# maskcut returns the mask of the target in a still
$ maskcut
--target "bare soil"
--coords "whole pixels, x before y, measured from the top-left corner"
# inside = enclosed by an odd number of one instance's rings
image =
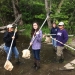
[[[70,54],[70,53],[67,52],[67,50],[64,50],[64,54],[65,60],[63,63],[58,63],[55,61],[56,57],[56,55],[53,49],[52,45],[47,44],[42,42],[42,47],[40,55],[41,59],[41,68],[40,69],[36,71],[36,70],[32,68],[33,62],[33,55],[31,50],[31,58],[30,59],[26,59],[22,58],[22,50],[27,48],[29,45],[29,43],[30,39],[28,37],[20,35],[19,39],[17,41],[17,47],[19,51],[20,55],[20,62],[22,62],[18,65],[15,64],[15,59],[13,54],[11,60],[11,61],[14,67],[12,71],[8,71],[4,69],[4,64],[6,60],[6,54],[3,50],[3,52],[0,52],[0,75],[75,75],[75,70],[63,71],[59,70],[59,68],[62,68],[65,64],[69,62],[75,58],[75,56]],[[4,35],[0,34],[0,44],[4,43],[3,42],[2,40],[3,36]]]

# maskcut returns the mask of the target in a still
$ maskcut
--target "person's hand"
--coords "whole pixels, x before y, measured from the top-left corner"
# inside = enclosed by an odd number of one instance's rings
[[[60,44],[63,44],[61,41]]]
[[[55,40],[56,40],[56,38],[52,38]]]
[[[49,37],[52,38],[52,36]]]
[[[14,35],[12,38],[13,39],[15,39]]]
[[[39,34],[39,30],[38,32],[35,33],[38,34]]]
[[[30,42],[30,47],[32,44],[32,42]]]

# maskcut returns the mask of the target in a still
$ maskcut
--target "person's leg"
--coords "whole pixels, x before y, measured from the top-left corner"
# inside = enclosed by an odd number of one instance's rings
[[[57,56],[57,61],[60,62],[61,62],[61,57],[63,53],[63,48],[65,47],[57,46],[57,54],[56,52]]]
[[[55,47],[55,51],[57,50],[57,41],[56,40],[54,40],[54,47]],[[56,38],[55,38],[56,39]]]
[[[61,47],[62,51],[61,49],[61,58],[60,62],[63,62],[64,61],[64,57],[63,52],[64,47]]]
[[[52,39],[52,42],[54,48],[54,39]]]
[[[12,51],[15,55],[16,63],[19,63],[19,53],[16,47],[14,47],[13,46]]]
[[[58,63],[61,58],[61,47],[59,46],[57,46],[57,53],[56,51],[57,59]]]
[[[10,47],[4,46],[4,50],[7,54],[8,58],[8,60],[10,60],[12,53],[12,49],[9,55],[8,57],[8,55]]]
[[[33,51],[33,56],[34,58],[33,62],[34,60],[33,68],[35,68],[37,66],[36,61],[36,57],[35,50],[31,50]]]
[[[35,52],[37,61],[37,65],[36,69],[37,71],[40,67],[40,50],[36,50]]]
[[[56,52],[56,42],[53,37],[52,41],[53,47],[53,51]]]

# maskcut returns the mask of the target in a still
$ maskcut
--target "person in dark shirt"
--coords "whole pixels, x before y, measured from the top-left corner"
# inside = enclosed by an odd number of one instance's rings
[[[56,40],[61,41],[59,42],[61,43],[57,42],[57,54],[56,52],[57,56],[57,60],[60,62],[63,62],[64,60],[63,51],[65,42],[66,43],[68,39],[68,34],[66,30],[64,28],[64,24],[65,23],[61,22],[58,24],[59,28],[59,29],[57,33]]]
[[[16,47],[16,39],[18,38],[17,29],[16,32],[15,36],[13,36],[14,34],[14,29],[12,25],[13,24],[9,24],[8,26],[7,24],[7,30],[4,35],[3,40],[5,43],[4,49],[7,54],[8,55],[11,43],[13,39],[14,39],[11,50],[10,54],[8,58],[9,61],[10,59],[13,51],[14,55],[15,53],[16,63],[19,63],[19,53]]]
[[[53,23],[50,34],[51,34],[52,38],[55,38],[51,40],[53,41],[52,42],[55,52],[56,51],[57,43],[57,41],[55,40],[54,39],[56,39],[56,36],[58,29],[59,29],[56,25],[56,23]]]

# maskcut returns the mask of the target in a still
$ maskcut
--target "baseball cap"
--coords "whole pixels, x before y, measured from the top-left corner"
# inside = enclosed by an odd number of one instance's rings
[[[64,22],[59,22],[58,26],[59,25],[64,25]]]
[[[12,28],[14,26],[12,24],[8,24],[7,27],[8,28]]]

